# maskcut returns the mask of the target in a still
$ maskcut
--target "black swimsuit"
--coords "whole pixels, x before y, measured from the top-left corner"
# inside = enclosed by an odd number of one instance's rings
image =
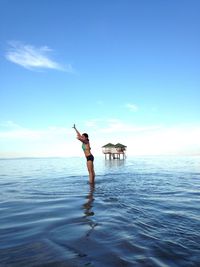
[[[87,161],[92,161],[93,163],[94,159],[94,156],[92,154],[86,157],[87,159]]]

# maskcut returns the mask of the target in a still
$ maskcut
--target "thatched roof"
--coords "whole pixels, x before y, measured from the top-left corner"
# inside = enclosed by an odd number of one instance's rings
[[[111,143],[109,143],[101,147],[104,148],[125,148],[128,147],[122,144],[118,143],[115,145]]]
[[[128,147],[122,144],[118,143],[114,146],[117,148],[125,148]]]
[[[102,148],[115,147],[115,145],[111,143],[109,143],[103,146],[102,147]]]

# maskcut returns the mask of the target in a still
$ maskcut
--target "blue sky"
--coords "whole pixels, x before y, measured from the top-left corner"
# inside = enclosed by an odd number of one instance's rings
[[[0,146],[0,157],[29,156],[66,156],[83,155],[72,128],[74,122],[81,132],[88,132],[90,136],[94,155],[101,154],[101,146],[108,142],[120,142],[127,145],[129,154],[147,155],[156,154],[200,154],[200,111],[199,107],[200,91],[200,1],[171,0],[167,1],[157,0],[126,0],[93,1],[35,0],[0,0]]]

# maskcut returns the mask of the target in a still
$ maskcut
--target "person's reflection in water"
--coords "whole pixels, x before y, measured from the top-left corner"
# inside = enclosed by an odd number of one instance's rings
[[[94,215],[94,213],[92,210],[92,206],[93,208],[92,204],[94,200],[94,195],[95,187],[92,183],[92,186],[90,183],[90,187],[89,194],[87,196],[87,202],[83,205],[84,209],[84,214],[87,216],[85,217],[92,216]]]
[[[89,237],[92,232],[97,225],[97,224],[92,218],[95,214],[93,210],[92,211],[93,206],[94,198],[95,185],[94,184],[90,184],[90,188],[89,193],[87,197],[87,201],[84,205],[83,203],[84,212],[85,216],[84,216],[87,220],[87,221],[91,228],[87,233],[86,236]]]

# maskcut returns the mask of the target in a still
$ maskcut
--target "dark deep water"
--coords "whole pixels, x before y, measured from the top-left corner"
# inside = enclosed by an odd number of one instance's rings
[[[0,266],[93,266],[97,267],[138,266],[178,266],[200,266],[200,157],[137,157],[124,160],[106,161],[102,158],[95,159],[96,179],[95,187],[89,186],[84,158],[18,159],[0,159]]]

